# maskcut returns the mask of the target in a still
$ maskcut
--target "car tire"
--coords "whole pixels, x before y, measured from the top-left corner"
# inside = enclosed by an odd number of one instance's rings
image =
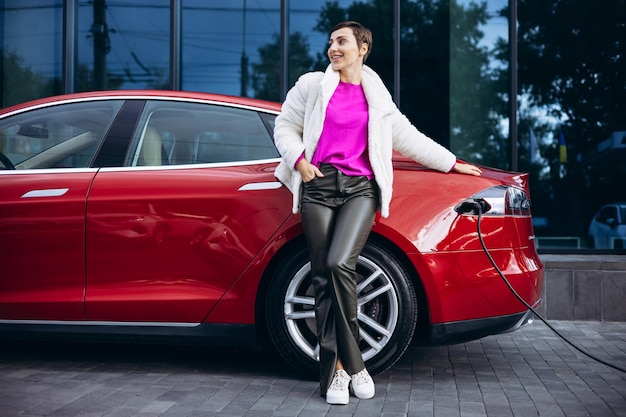
[[[357,266],[358,315],[361,332],[360,345],[367,368],[371,374],[378,374],[390,368],[402,355],[410,344],[416,326],[418,307],[416,294],[406,269],[396,257],[377,243],[369,241],[359,258]],[[312,377],[319,375],[317,339],[314,312],[314,294],[310,276],[310,265],[306,248],[300,248],[285,257],[284,261],[276,271],[269,285],[265,308],[268,331],[274,346],[283,359],[297,371]]]

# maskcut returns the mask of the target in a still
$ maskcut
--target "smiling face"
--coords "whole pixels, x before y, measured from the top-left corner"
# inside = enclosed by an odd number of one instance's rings
[[[329,47],[327,53],[333,69],[347,75],[354,73],[360,73],[364,58],[368,50],[369,46],[366,42],[359,45],[352,29],[348,27],[344,27],[332,32],[329,41]]]

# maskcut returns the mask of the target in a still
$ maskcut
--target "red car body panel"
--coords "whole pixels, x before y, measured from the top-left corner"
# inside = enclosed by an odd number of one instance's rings
[[[394,244],[398,245],[409,255],[426,291],[432,323],[438,323],[517,313],[528,309],[508,290],[505,283],[490,263],[478,239],[476,216],[459,216],[453,209],[461,200],[459,196],[470,196],[494,185],[494,180],[507,185],[514,181],[527,190],[525,175],[486,170],[481,178],[461,176],[454,181],[446,181],[445,174],[426,170],[414,164],[396,163],[395,194],[401,189],[401,198],[394,197],[391,207],[391,217],[380,222],[395,231],[394,236],[401,236],[411,242],[413,248],[394,239]],[[528,304],[533,305],[540,301],[543,282],[543,267],[537,255],[534,244],[534,234],[530,216],[484,216],[481,220],[481,229],[484,242],[501,270]],[[419,177],[410,174],[417,169],[421,170]]]
[[[0,318],[12,319],[80,320],[84,317],[83,302],[85,279],[85,215],[87,195],[96,170],[85,170],[85,172],[58,172],[54,174],[34,171],[2,176],[0,188],[0,244],[2,255],[0,286]]]
[[[395,183],[403,187],[411,187],[411,193],[402,192],[402,197],[392,200],[390,217],[383,220],[379,215],[372,231],[407,254],[426,291],[432,323],[450,322],[519,313],[528,310],[508,289],[504,282],[491,265],[478,240],[476,216],[459,216],[452,208],[461,201],[458,195],[469,195],[494,185],[489,173],[481,180],[466,176],[467,181],[456,181],[454,186],[442,185],[433,192],[431,184],[450,184],[441,176],[460,174],[446,174],[426,170],[414,163],[408,166],[410,172],[396,171]],[[540,301],[543,282],[543,266],[539,260],[534,247],[532,225],[529,217],[494,217],[484,216],[481,221],[485,243],[503,273],[528,304],[533,305]],[[260,275],[265,268],[267,262],[261,262],[256,269],[251,271],[249,280],[242,279],[207,319],[212,322],[221,322],[237,316],[240,320],[236,323],[254,323],[254,306],[244,302],[245,309],[238,301],[243,294],[253,295]],[[297,218],[290,221],[285,227],[295,229],[292,234],[301,233]],[[432,195],[427,199],[417,197],[426,193],[435,193],[441,201],[434,205]],[[515,230],[519,235],[502,233],[503,228]],[[416,183],[414,173],[415,169],[420,171],[420,181]],[[526,236],[526,241],[522,243],[518,236]]]
[[[244,185],[274,181],[273,172],[255,164],[241,167],[195,168],[168,170],[146,170],[129,174],[127,170],[102,170],[96,177],[90,194],[87,218],[87,257],[86,320],[127,321],[201,322],[250,263],[289,215],[289,197],[285,189],[240,191]],[[124,212],[129,229],[151,217],[154,224],[146,235],[118,235],[120,228],[109,230],[106,226],[111,224],[111,217]],[[254,300],[238,300],[252,305]],[[177,180],[171,184],[172,174]]]

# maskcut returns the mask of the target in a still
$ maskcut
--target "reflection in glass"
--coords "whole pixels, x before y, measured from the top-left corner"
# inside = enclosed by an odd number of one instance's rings
[[[251,64],[259,61],[260,48],[274,40],[280,34],[280,0],[259,0],[251,1],[215,0],[208,2],[204,0],[182,0],[182,7],[182,85],[184,90],[199,91],[246,96],[253,95],[249,77]],[[280,67],[278,62],[272,62],[278,71]]]
[[[1,46],[2,51],[1,106],[3,107],[37,98],[61,93],[61,92],[63,0],[3,0],[0,15],[2,31]]]
[[[509,160],[510,150],[508,134],[508,108],[506,104],[508,79],[508,60],[502,61],[501,49],[508,47],[508,19],[503,14],[507,9],[508,0],[490,0],[482,3],[466,0],[458,0],[458,2],[450,2],[450,24],[449,67],[450,85],[449,98],[450,147],[460,158],[503,169],[510,169]]]
[[[10,161],[10,165],[3,164],[5,168],[22,170],[60,168],[77,168],[88,167],[114,118],[122,105],[123,101],[96,101],[89,103],[74,103],[51,106],[29,111],[0,120],[0,153]]]
[[[461,157],[470,161],[506,168],[507,154],[507,108],[501,104],[504,92],[497,89],[506,88],[507,64],[497,61],[497,46],[506,45],[507,21],[498,12],[506,7],[507,0],[493,0],[479,4],[469,1],[401,2],[401,86],[394,86],[394,67],[396,60],[394,53],[394,1],[373,0],[365,2],[350,1],[332,2],[309,2],[305,5],[290,5],[289,81],[292,86],[299,74],[313,69],[322,70],[327,66],[326,50],[327,36],[334,24],[341,20],[358,20],[370,28],[374,35],[372,53],[367,62],[381,77],[393,95],[395,88],[400,88],[400,108],[420,130],[451,149]],[[273,77],[260,75],[267,68],[279,71],[275,63],[280,57],[276,54],[270,65],[256,67],[253,75],[266,81]],[[266,88],[261,84],[259,90],[268,98],[276,100],[275,88]]]
[[[78,60],[76,91],[84,91],[114,89],[156,89],[169,87],[169,0],[117,0],[113,2],[102,0],[95,0],[87,2],[80,2],[78,9]]]
[[[536,231],[540,250],[571,250],[574,242],[580,242],[583,249],[624,249],[622,240],[607,241],[607,237],[619,238],[620,231],[609,226],[605,233],[599,233],[594,217],[605,205],[626,201],[626,89],[626,55],[624,51],[626,4],[623,0],[607,0],[593,4],[583,0],[570,1],[554,0],[545,5],[527,0],[518,0],[518,40],[520,112],[519,127],[521,168],[531,173]]]
[[[279,157],[273,141],[260,116],[256,111],[220,106],[162,101],[148,101],[134,138],[133,149],[128,164],[134,166],[200,164],[261,160]]]

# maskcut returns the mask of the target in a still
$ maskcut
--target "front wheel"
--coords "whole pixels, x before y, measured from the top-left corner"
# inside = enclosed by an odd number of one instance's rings
[[[360,347],[367,369],[373,374],[383,372],[394,364],[402,355],[409,346],[416,325],[418,306],[414,288],[404,267],[391,253],[375,242],[369,241],[359,257],[357,265],[357,275],[358,317],[360,328]],[[286,362],[299,371],[314,375],[318,373],[319,347],[317,341],[314,308],[314,293],[310,275],[310,264],[306,248],[301,248],[289,255],[273,276],[269,286],[265,309],[269,334],[274,345]]]

